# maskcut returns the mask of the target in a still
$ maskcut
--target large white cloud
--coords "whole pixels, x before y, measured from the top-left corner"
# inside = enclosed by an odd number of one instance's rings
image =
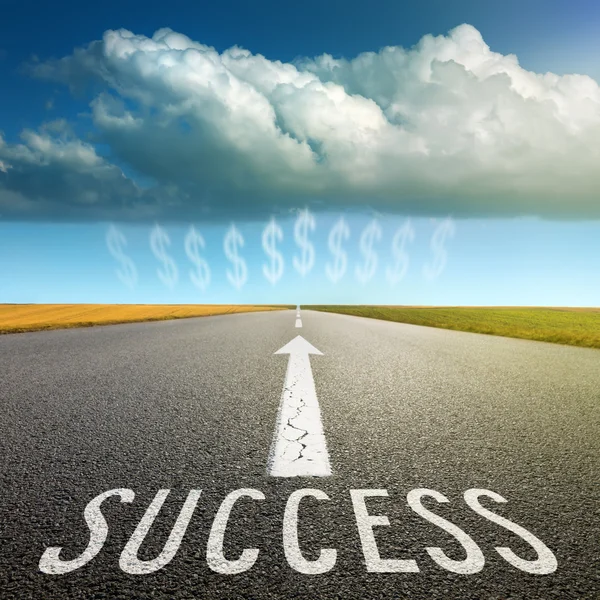
[[[107,31],[103,38],[65,58],[33,66],[38,77],[62,81],[75,89],[94,90],[91,106],[94,125],[117,161],[154,180],[192,211],[201,203],[212,209],[251,210],[275,204],[286,207],[313,198],[335,207],[368,204],[399,211],[461,215],[536,215],[552,217],[600,217],[600,169],[600,89],[596,81],[584,75],[535,74],[522,68],[515,56],[493,53],[475,28],[463,24],[442,37],[425,36],[414,48],[388,47],[347,60],[325,55],[288,65],[236,47],[221,53],[168,29],[158,30],[151,39],[125,30]],[[73,142],[61,159],[66,166],[69,152],[98,178],[103,169],[117,168],[95,159],[93,148]],[[17,149],[6,151],[0,157],[9,166]],[[28,146],[41,146],[29,133]]]

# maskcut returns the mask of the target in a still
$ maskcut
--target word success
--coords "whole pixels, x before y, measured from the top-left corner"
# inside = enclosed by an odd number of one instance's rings
[[[122,551],[119,561],[120,569],[129,574],[141,575],[152,573],[166,566],[176,554],[201,495],[201,490],[194,489],[189,492],[168,538],[159,555],[150,560],[139,560],[138,551],[159,513],[170,489],[160,489],[156,495]],[[419,516],[452,537],[462,548],[463,560],[452,559],[439,547],[424,548],[431,560],[444,570],[463,575],[478,573],[484,568],[485,557],[474,539],[459,527],[425,507],[422,499],[434,500],[438,503],[450,502],[444,495],[434,490],[421,488],[410,491],[406,499],[409,507]],[[557,561],[552,551],[540,540],[526,529],[482,506],[480,498],[500,504],[507,502],[500,494],[484,489],[469,489],[464,494],[464,501],[468,508],[487,520],[519,537],[533,549],[536,559],[524,559],[508,547],[496,547],[495,551],[513,567],[528,574],[545,575],[557,570]],[[381,558],[373,528],[391,525],[387,516],[370,514],[365,500],[370,497],[388,497],[386,489],[354,489],[350,491],[356,524],[367,571],[379,573],[415,573],[421,571],[415,559]],[[89,502],[84,511],[84,516],[89,532],[89,542],[84,552],[73,560],[60,559],[61,547],[46,548],[38,567],[44,573],[54,575],[66,574],[79,569],[94,559],[102,549],[108,535],[108,525],[101,511],[102,504],[110,497],[118,497],[121,502],[132,503],[135,495],[131,489],[120,488],[102,493]],[[284,553],[289,566],[297,572],[308,575],[318,575],[332,570],[336,564],[337,550],[332,548],[321,549],[317,559],[307,561],[299,543],[298,528],[300,502],[308,496],[323,502],[331,499],[322,491],[317,489],[301,489],[292,493],[287,500],[282,523],[282,540]],[[245,548],[237,559],[231,560],[225,557],[224,540],[231,511],[237,501],[245,497],[255,501],[266,500],[264,495],[260,490],[244,488],[233,491],[223,500],[211,526],[206,551],[206,562],[212,571],[228,575],[242,573],[252,568],[259,556],[259,548]]]

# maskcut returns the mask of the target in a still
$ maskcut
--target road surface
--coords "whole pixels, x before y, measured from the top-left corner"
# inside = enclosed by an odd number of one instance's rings
[[[0,597],[4,599],[120,598],[127,599],[241,598],[485,600],[600,599],[600,351],[421,327],[334,314],[282,311],[0,336]],[[294,475],[296,437],[314,459],[325,476]],[[320,354],[275,354],[299,335]],[[473,501],[508,520],[502,525],[472,508]],[[513,563],[494,548],[510,548]]]

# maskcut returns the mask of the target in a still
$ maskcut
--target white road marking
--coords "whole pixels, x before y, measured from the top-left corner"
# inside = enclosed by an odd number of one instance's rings
[[[135,495],[131,489],[120,488],[105,492],[97,496],[88,503],[84,510],[84,518],[90,532],[90,540],[87,547],[79,557],[69,560],[64,560],[60,558],[62,547],[50,547],[45,550],[39,562],[39,569],[42,573],[57,575],[65,574],[80,568],[93,559],[102,549],[108,535],[109,530],[108,525],[100,509],[103,502],[111,496],[119,496],[121,502],[132,503]]]
[[[274,354],[290,354],[275,432],[268,461],[268,475],[278,477],[313,476],[331,476],[331,469],[309,357],[310,354],[323,355],[300,335],[291,341]]]
[[[407,496],[407,502],[414,512],[454,537],[462,546],[466,555],[463,560],[450,559],[440,547],[427,547],[426,551],[435,562],[447,570],[455,573],[467,575],[477,573],[483,569],[485,562],[484,556],[480,548],[470,536],[457,526],[429,510],[422,504],[422,497],[434,498],[438,503],[445,503],[449,502],[448,498],[435,490],[423,488],[410,491]]]
[[[480,515],[516,534],[529,544],[534,549],[538,556],[537,560],[530,560],[521,558],[508,547],[495,547],[496,551],[508,562],[515,567],[530,574],[541,575],[553,573],[557,568],[558,564],[555,555],[543,542],[523,527],[483,507],[479,501],[479,496],[485,496],[499,503],[504,503],[508,501],[500,495],[492,491],[483,489],[470,489],[465,492],[464,499],[468,506]]]
[[[302,328],[302,322],[300,318],[296,318],[295,327],[298,328]]]
[[[329,500],[327,494],[317,489],[301,489],[292,493],[288,499],[285,510],[283,521],[283,541],[284,551],[288,564],[296,571],[303,574],[316,575],[330,571],[335,565],[337,554],[336,549],[321,549],[316,560],[306,560],[300,547],[298,532],[299,510],[300,501],[307,496],[320,500]]]
[[[425,507],[422,502],[423,497],[432,498],[440,503],[449,503],[444,495],[432,489],[418,488],[408,492],[406,499],[409,507],[420,517],[444,531],[441,547],[432,546],[424,549],[436,565],[447,571],[466,575],[480,572],[484,568],[485,558],[477,543],[461,528]],[[202,491],[198,489],[191,489],[160,555],[148,560],[139,558],[138,553],[148,534],[154,528],[170,489],[159,489],[121,553],[118,564],[124,572],[134,575],[147,575],[162,569],[169,564],[178,551]],[[301,546],[298,533],[300,517],[307,518],[307,512],[313,512],[312,523],[316,522],[314,502],[300,510],[301,501],[308,496],[320,501],[329,501],[328,495],[318,489],[306,488],[292,492],[287,501],[283,518],[283,550],[289,566],[297,572],[310,575],[326,573],[336,565],[337,549],[311,547],[305,538]],[[132,489],[120,488],[99,494],[86,505],[83,515],[89,531],[89,542],[82,554],[74,559],[61,559],[62,552],[73,557],[73,548],[47,547],[38,563],[41,573],[60,576],[82,568],[99,554],[109,536],[109,527],[101,509],[107,499],[117,495],[122,503],[133,503],[136,495]],[[482,496],[499,503],[508,502],[501,496],[489,489],[468,489],[464,494],[465,505],[482,517],[521,538],[537,555],[537,559],[523,558],[508,547],[494,547],[495,551],[512,566],[529,574],[540,576],[554,573],[558,566],[557,557],[544,543],[525,528],[483,507],[479,500]],[[418,573],[421,569],[414,558],[381,558],[374,529],[391,526],[388,517],[381,513],[383,506],[376,509],[378,514],[370,514],[365,498],[389,496],[386,489],[351,489],[350,493],[367,573]],[[247,571],[253,567],[259,555],[258,548],[245,548],[236,559],[226,559],[224,541],[230,538],[227,530],[232,510],[239,499],[263,501],[266,497],[259,489],[243,488],[229,493],[222,502],[211,526],[206,549],[206,563],[211,570],[221,574],[232,575]],[[295,345],[290,354],[320,353],[298,336],[290,345]],[[458,561],[446,555],[449,533],[462,546]],[[402,545],[402,530],[397,530],[398,544]],[[235,507],[235,515],[239,520],[241,507]],[[419,551],[419,562],[423,561],[425,554]],[[111,500],[111,514],[115,509],[115,501]],[[74,548],[81,548],[80,540],[76,540]],[[303,550],[313,558],[309,560],[303,555]],[[388,535],[394,535],[392,527]],[[289,471],[284,476],[293,476]]]
[[[208,539],[206,557],[208,566],[211,570],[221,574],[237,574],[249,570],[257,560],[259,553],[259,549],[244,549],[239,557],[234,560],[227,560],[224,554],[224,537],[231,511],[236,501],[240,498],[246,496],[256,500],[264,500],[265,496],[260,490],[244,488],[230,493],[223,501],[214,520]]]
[[[364,498],[374,496],[388,497],[388,492],[384,489],[354,489],[350,492],[366,566],[368,572],[383,573],[400,573],[419,572],[419,567],[414,559],[401,559],[381,558],[373,529],[376,526],[389,526],[390,522],[387,516],[381,515],[369,515]]]
[[[166,543],[158,557],[150,560],[142,560],[138,558],[138,552],[170,492],[170,489],[161,489],[156,495],[131,537],[124,548],[119,561],[119,566],[124,572],[136,575],[152,573],[162,568],[172,560],[178,549],[191,519],[201,494],[199,489],[191,490],[178,517]]]

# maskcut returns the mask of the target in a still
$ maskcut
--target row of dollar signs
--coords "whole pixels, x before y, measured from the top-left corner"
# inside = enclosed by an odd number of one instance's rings
[[[361,253],[365,259],[364,264],[356,267],[356,275],[358,279],[362,284],[366,284],[373,276],[377,268],[378,257],[373,247],[375,243],[381,240],[382,231],[378,221],[374,219],[369,224],[363,231],[361,235],[359,245]]]
[[[247,277],[247,268],[245,260],[239,256],[239,248],[244,247],[244,238],[234,224],[232,224],[226,234],[224,240],[224,251],[227,258],[234,266],[233,272],[228,269],[226,272],[227,278],[234,287],[239,290],[246,283]]]
[[[316,227],[314,216],[306,208],[300,212],[294,227],[294,239],[296,243],[302,250],[301,257],[294,256],[293,260],[293,264],[295,268],[302,277],[306,276],[310,272],[314,265],[315,259],[315,252],[313,244],[308,239],[308,235],[310,231],[314,231]]]
[[[329,234],[328,241],[328,246],[330,251],[334,257],[334,263],[326,263],[326,273],[328,277],[333,283],[337,283],[344,275],[347,267],[347,254],[342,248],[343,242],[349,239],[350,231],[345,219],[341,217],[332,228]]]
[[[199,248],[205,249],[205,242],[203,236],[197,232],[193,224],[185,238],[185,250],[188,257],[196,267],[196,270],[190,270],[190,278],[195,286],[204,291],[209,286],[211,274],[210,269],[205,259],[200,256]]]
[[[116,269],[117,276],[121,282],[131,289],[134,288],[137,282],[137,270],[132,260],[124,253],[123,248],[127,246],[127,242],[123,233],[113,225],[110,225],[106,235],[106,243],[110,254],[121,264],[121,269]]]
[[[150,245],[153,253],[162,264],[163,268],[157,268],[157,274],[162,282],[170,288],[174,287],[178,280],[178,269],[172,257],[166,252],[171,243],[168,233],[157,223],[150,234]],[[106,241],[109,252],[121,264],[121,269],[116,270],[117,276],[124,284],[133,289],[137,281],[137,270],[132,260],[124,252],[123,248],[127,246],[127,242],[123,233],[112,224],[106,233]],[[209,286],[211,273],[206,260],[200,256],[199,248],[205,248],[205,240],[192,224],[185,240],[184,245],[187,256],[196,267],[196,271],[190,270],[190,277],[195,286],[204,290]]]
[[[279,280],[283,274],[284,266],[283,256],[276,248],[276,243],[282,241],[283,237],[283,232],[281,228],[276,222],[273,217],[264,230],[262,236],[262,245],[265,252],[270,258],[270,264],[263,264],[263,273],[265,277],[271,284],[275,284]]]
[[[447,261],[447,252],[445,248],[445,243],[447,239],[453,237],[456,231],[454,223],[449,216],[439,224],[433,234],[430,245],[431,249],[434,254],[434,260],[432,264],[428,263],[423,269],[423,274],[427,279],[432,280],[439,276],[444,269]]]
[[[328,244],[333,260],[325,265],[326,276],[335,284],[342,279],[347,269],[348,257],[342,245],[350,238],[350,229],[342,216],[329,231]],[[415,230],[409,219],[395,232],[392,242],[393,265],[386,268],[386,278],[393,287],[404,278],[409,266],[408,244],[415,240]],[[358,243],[363,260],[356,268],[356,278],[365,285],[374,275],[377,269],[378,257],[375,247],[382,237],[382,231],[377,219],[373,219],[362,232]],[[300,257],[294,255],[294,267],[303,277],[313,269],[315,258],[314,246],[309,240],[309,233],[315,229],[315,219],[306,208],[299,215],[294,228],[294,238],[301,251]],[[178,280],[178,271],[176,263],[167,251],[171,244],[170,235],[157,223],[150,233],[150,248],[161,264],[156,273],[165,286],[173,288]],[[263,275],[273,285],[283,276],[284,260],[276,245],[283,240],[283,231],[273,217],[262,233],[262,246],[271,262],[263,265]],[[244,238],[233,223],[224,237],[224,252],[234,269],[225,272],[231,284],[239,290],[244,286],[248,278],[247,264],[239,252],[244,245]],[[423,267],[423,275],[431,280],[439,276],[446,266],[448,255],[445,247],[447,239],[455,235],[455,225],[450,217],[438,224],[431,239],[430,245],[434,259]],[[192,225],[185,238],[185,252],[196,269],[190,271],[190,278],[195,286],[204,290],[210,285],[211,273],[208,263],[200,254],[200,250],[205,248],[204,238]],[[121,264],[116,273],[119,279],[130,288],[136,287],[138,276],[135,264],[124,252],[127,242],[122,232],[111,224],[106,235],[106,242],[109,252]]]
[[[394,267],[387,267],[386,274],[388,282],[393,286],[397,285],[405,276],[409,266],[409,258],[406,246],[415,240],[415,231],[410,220],[407,220],[396,232],[392,241],[392,251],[394,258]],[[356,268],[356,276],[361,283],[365,284],[372,278],[377,268],[378,258],[374,245],[381,240],[382,232],[378,222],[375,218],[362,232],[359,243],[360,251],[365,261]],[[334,263],[326,263],[326,274],[333,283],[337,283],[345,274],[347,263],[347,256],[342,247],[343,242],[349,238],[350,232],[348,226],[342,216],[331,229],[328,240],[329,249],[334,258]],[[438,225],[432,237],[430,245],[434,255],[433,262],[426,264],[423,270],[425,277],[431,280],[439,276],[445,267],[447,260],[446,241],[455,234],[455,225],[451,218],[447,218]]]

